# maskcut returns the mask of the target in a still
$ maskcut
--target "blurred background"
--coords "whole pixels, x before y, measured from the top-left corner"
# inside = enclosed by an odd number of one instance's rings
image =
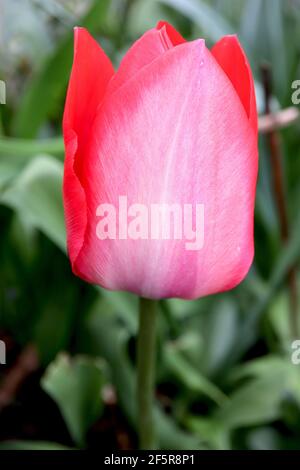
[[[135,341],[137,326],[137,303],[133,296],[123,293],[113,293],[85,284],[72,275],[66,253],[61,189],[64,153],[61,126],[65,94],[72,61],[73,46],[72,27],[79,24],[87,27],[101,44],[116,66],[132,42],[160,19],[168,20],[188,39],[204,37],[209,47],[224,34],[237,33],[247,53],[255,76],[259,114],[276,113],[276,124],[268,118],[261,121],[260,145],[260,165],[255,218],[255,262],[246,280],[233,291],[193,301],[168,300],[160,302],[156,399],[156,422],[161,449],[300,449],[300,367],[292,359],[292,340],[300,337],[299,303],[300,213],[300,121],[296,119],[300,105],[292,102],[293,82],[300,79],[300,1],[293,0],[0,0],[0,79],[6,83],[6,104],[0,104],[0,336],[3,351],[0,367],[0,449],[39,449],[80,448],[131,449],[137,446],[135,411]]]

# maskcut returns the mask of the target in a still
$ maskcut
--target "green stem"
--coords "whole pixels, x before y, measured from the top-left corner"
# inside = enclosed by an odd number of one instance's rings
[[[137,345],[137,395],[138,417],[138,425],[139,445],[140,449],[144,449],[151,450],[155,449],[154,418],[153,413],[154,389],[155,381],[155,354],[156,324],[157,302],[149,299],[140,298],[139,321],[139,327]]]

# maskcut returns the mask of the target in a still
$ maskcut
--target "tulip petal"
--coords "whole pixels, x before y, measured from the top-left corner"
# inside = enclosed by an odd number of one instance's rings
[[[143,68],[113,94],[106,97],[95,121],[89,149],[84,160],[85,190],[88,208],[88,222],[85,241],[77,258],[78,271],[89,281],[114,290],[127,290],[149,298],[179,297],[184,298],[195,298],[232,288],[244,278],[251,264],[253,256],[253,216],[257,166],[257,142],[241,102],[231,83],[205,46],[204,41],[200,40],[175,46]],[[119,232],[115,239],[100,240],[97,236],[97,209],[100,204],[111,204],[118,210],[120,196],[126,196],[128,207],[135,203],[143,204],[150,210],[152,204],[178,204],[181,208],[186,204],[204,204],[204,247],[198,250],[187,250],[186,239],[155,240],[148,234],[149,239],[121,239]],[[125,227],[117,219],[117,230]]]
[[[83,243],[87,220],[87,212],[85,194],[83,189],[84,183],[81,168],[89,132],[98,107],[102,100],[108,83],[113,74],[113,68],[108,58],[97,43],[84,28],[75,28],[74,35],[74,57],[66,101],[63,122],[63,130],[66,153],[63,188],[64,196],[64,205],[67,234],[67,246],[72,265],[75,271],[75,260]]]
[[[157,25],[157,29],[160,30],[164,28],[165,28],[167,34],[173,46],[176,46],[185,42],[187,41],[181,36],[181,35],[172,25],[165,21],[159,21]]]
[[[134,43],[125,55],[120,64],[118,70],[109,85],[108,90],[108,94],[113,92],[136,74],[140,69],[149,64],[158,57],[166,52],[169,48],[173,47],[171,42],[166,32],[165,27],[161,29],[150,29],[140,38]]]
[[[213,55],[228,77],[238,94],[253,128],[256,134],[257,132],[257,116],[255,92],[254,83],[250,67],[246,55],[241,46],[236,35],[229,35],[224,37],[214,45],[211,51]]]

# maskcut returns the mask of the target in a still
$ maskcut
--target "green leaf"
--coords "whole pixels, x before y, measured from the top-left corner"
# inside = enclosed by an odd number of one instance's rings
[[[23,217],[27,218],[35,227],[39,229],[56,244],[63,250],[65,250],[65,232],[62,199],[62,181],[63,165],[53,157],[47,156],[38,156],[29,162],[23,171],[3,193],[0,197],[0,203],[8,206],[16,210],[21,212]]]
[[[277,90],[286,93],[287,73],[286,52],[285,54],[286,47],[284,37],[283,14],[283,2],[280,0],[273,0],[272,4],[267,1],[264,2],[265,12],[263,30],[264,38],[267,38],[270,51],[270,57],[274,70],[274,79]]]
[[[157,24],[162,18],[166,21],[172,21],[172,19],[165,10],[164,6],[155,1],[151,0],[137,1],[132,2],[132,6],[130,10],[127,26],[128,31],[131,37],[136,37],[143,34],[147,30],[153,28],[153,25]]]
[[[257,379],[261,379],[265,377],[275,375],[273,374],[282,375],[287,372],[287,367],[291,365],[287,363],[286,357],[279,356],[274,354],[269,354],[269,355],[242,364],[233,369],[231,374],[230,379],[235,381],[251,377]]]
[[[4,155],[6,156],[0,156],[0,194],[8,185],[20,172],[25,163],[20,159],[14,156],[10,156]]]
[[[163,4],[172,7],[180,13],[188,18],[200,28],[211,41],[215,41],[227,34],[233,33],[233,27],[221,16],[217,13],[215,9],[205,2],[198,0],[157,0]]]
[[[64,153],[64,145],[62,137],[58,137],[43,139],[36,140],[12,138],[10,137],[0,137],[0,155],[22,157],[26,156],[28,157],[32,157],[38,154],[50,154],[56,156],[62,157]],[[3,157],[0,157],[0,162],[2,161]]]
[[[69,448],[58,443],[53,442],[41,441],[32,441],[30,440],[26,441],[13,440],[9,441],[4,441],[0,443],[0,450],[73,450]]]
[[[272,421],[276,419],[280,416],[280,404],[286,393],[290,388],[289,379],[291,372],[293,369],[290,361],[280,357],[270,355],[266,357],[251,361],[238,367],[233,375],[235,380],[250,377],[247,381],[233,392],[224,406],[215,413],[215,419],[221,423],[226,428],[233,429],[239,427],[257,425]]]
[[[282,350],[288,353],[290,352],[291,342],[291,330],[289,310],[290,308],[290,302],[289,291],[286,289],[273,297],[272,302],[267,312],[268,318],[277,337],[279,339]],[[300,305],[298,308],[298,313],[297,317],[300,318]],[[300,287],[298,283],[298,292],[300,292],[299,287]]]
[[[167,364],[170,369],[183,384],[187,388],[193,392],[198,394],[200,393],[207,396],[219,405],[222,405],[227,399],[226,395],[215,385],[210,381],[198,370],[186,360],[182,354],[176,350],[176,343],[167,345],[165,349],[165,359]]]
[[[48,365],[55,357],[59,351],[67,349],[70,345],[71,336],[74,332],[74,325],[76,317],[76,303],[78,300],[77,284],[75,282],[71,284],[66,284],[63,289],[57,289],[57,285],[63,285],[64,278],[57,273],[57,284],[48,286],[47,295],[43,295],[40,301],[39,312],[32,334],[34,342],[38,349],[40,361],[42,365]]]
[[[246,44],[247,43],[252,50],[257,40],[258,29],[260,25],[261,15],[262,15],[263,1],[265,0],[246,0],[244,3],[244,10],[241,18],[240,25],[240,33]],[[250,17],[253,21],[248,21]]]
[[[111,291],[98,287],[97,289],[99,290],[108,309],[115,315],[119,315],[125,321],[128,328],[132,334],[136,334],[137,330],[137,321],[138,297],[128,292]]]
[[[69,32],[66,37],[50,57],[47,57],[43,65],[33,78],[29,81],[18,107],[13,124],[14,134],[19,137],[23,137],[27,138],[34,137],[43,123],[49,115],[55,111],[57,107],[61,105],[71,67],[73,51],[73,33]],[[86,16],[79,24],[88,28],[91,33],[97,30],[99,26],[104,22],[109,2],[108,0],[95,0],[90,10]]]
[[[202,444],[210,449],[217,450],[231,450],[230,442],[230,438],[229,431],[223,427],[220,423],[212,418],[204,418],[190,415],[186,418],[185,422],[189,429],[194,433],[200,437]]]
[[[236,358],[241,356],[253,343],[256,337],[256,329],[261,316],[265,313],[268,306],[272,300],[274,295],[285,280],[288,272],[291,266],[295,266],[300,256],[300,239],[299,235],[300,231],[300,214],[299,214],[293,225],[288,242],[285,245],[282,249],[279,255],[271,276],[268,286],[264,293],[254,303],[252,308],[247,312],[247,316],[240,331],[240,336],[244,340],[239,342],[239,343],[232,353],[232,360],[236,360]]]
[[[280,416],[280,403],[283,397],[284,389],[284,383],[281,376],[275,375],[266,379],[253,380],[248,384],[241,387],[230,396],[228,401],[224,407],[217,412],[216,419],[221,422],[224,427],[232,429],[244,426],[250,426],[272,421],[276,419]]]
[[[41,381],[42,388],[50,395],[57,404],[64,418],[73,439],[78,445],[83,445],[85,441],[85,436],[87,431],[91,425],[101,414],[103,407],[101,395],[101,389],[104,383],[103,367],[100,367],[100,363],[85,357],[76,357],[71,359],[68,355],[62,353],[57,358],[47,369]]]
[[[239,332],[238,333],[239,318],[237,308],[237,303],[226,297],[221,302],[217,302],[210,310],[206,316],[203,328],[203,336],[202,361],[203,369],[206,374],[210,376],[218,373],[226,367],[232,350],[238,340]]]
[[[272,354],[250,361],[235,368],[231,375],[231,380],[239,380],[251,377],[250,378],[255,381],[271,381],[277,379],[281,382],[282,396],[293,396],[300,407],[300,376],[298,366],[292,363],[292,359],[291,357],[293,350],[290,343],[290,348],[287,350],[285,355],[278,355]],[[272,388],[272,398],[276,394]]]
[[[247,46],[247,53],[251,55],[252,63],[259,65],[262,61],[267,60],[271,63],[275,82],[277,90],[284,94],[286,90],[287,77],[286,50],[284,38],[283,13],[283,4],[285,3],[280,0],[274,0],[270,2],[267,0],[246,0],[242,18],[240,33],[243,41]]]

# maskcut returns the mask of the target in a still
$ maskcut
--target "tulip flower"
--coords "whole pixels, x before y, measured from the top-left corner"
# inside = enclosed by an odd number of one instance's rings
[[[148,31],[128,50],[116,73],[107,55],[84,28],[75,28],[75,53],[64,112],[63,127],[66,153],[63,189],[68,251],[74,273],[83,279],[111,290],[131,291],[145,299],[178,298],[193,299],[233,288],[246,276],[253,260],[253,219],[258,160],[257,145],[257,115],[253,79],[247,58],[236,36],[225,36],[209,50],[202,39],[187,42],[170,24],[161,21],[156,27]],[[140,350],[147,349],[146,362],[140,361],[140,371],[151,368],[147,361],[153,347],[147,343],[154,312],[141,318],[143,331]],[[159,231],[152,219],[154,208],[160,205],[169,208],[172,216],[167,227],[164,219]],[[142,310],[152,310],[148,303]],[[141,407],[146,406],[141,396]]]
[[[225,36],[209,52],[203,39],[186,42],[173,27],[161,21],[157,27],[146,32],[128,51],[116,72],[102,49],[84,28],[76,28],[74,60],[65,107],[63,127],[66,150],[64,182],[64,200],[68,251],[74,273],[87,281],[112,290],[125,290],[153,299],[172,297],[191,299],[233,288],[246,276],[253,258],[253,216],[257,170],[257,116],[253,81],[249,64],[236,36]],[[184,239],[99,239],[97,235],[97,209],[102,203],[118,207],[120,197],[127,197],[129,206],[135,203],[147,206],[154,203],[177,204],[202,204],[204,209],[203,247],[198,250],[187,250]]]

